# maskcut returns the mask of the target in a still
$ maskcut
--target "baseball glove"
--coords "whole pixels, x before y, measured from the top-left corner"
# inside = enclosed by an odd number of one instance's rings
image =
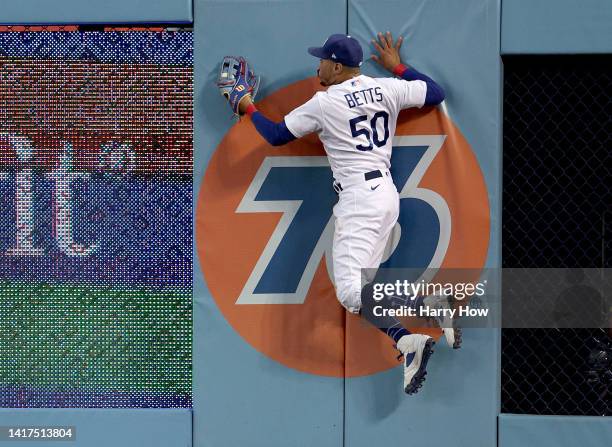
[[[217,81],[217,85],[221,93],[228,101],[235,115],[240,115],[239,110],[239,104],[245,97],[250,96],[253,101],[258,91],[260,78],[251,70],[246,60],[242,57],[226,56],[222,61]]]

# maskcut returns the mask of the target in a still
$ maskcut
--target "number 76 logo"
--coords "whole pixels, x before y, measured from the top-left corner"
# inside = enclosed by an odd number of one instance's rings
[[[237,208],[236,213],[283,213],[281,217],[237,299],[236,304],[303,304],[317,268],[324,255],[331,276],[331,244],[333,233],[332,207],[337,199],[331,187],[332,177],[327,158],[323,156],[285,157],[268,156],[264,159]],[[451,215],[448,205],[442,196],[433,190],[419,187],[419,183],[444,143],[445,135],[426,135],[422,136],[397,136],[393,141],[392,173],[400,196],[400,218],[388,249],[386,266],[436,268],[440,267],[449,244],[451,229]]]

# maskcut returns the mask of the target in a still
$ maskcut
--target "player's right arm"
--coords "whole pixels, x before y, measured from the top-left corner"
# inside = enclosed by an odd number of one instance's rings
[[[407,88],[399,88],[400,104],[405,107],[428,105],[432,106],[440,104],[444,99],[445,93],[442,87],[430,78],[414,69],[403,64],[400,58],[400,48],[404,39],[400,36],[394,45],[391,33],[387,31],[386,36],[378,32],[378,40],[371,40],[379,54],[370,57],[386,69],[406,81],[421,81],[423,82],[404,86]],[[424,98],[422,88],[425,87]]]
[[[316,96],[291,112],[280,122],[274,122],[261,113],[252,102],[250,98],[244,100],[240,105],[240,113],[245,113],[249,115],[258,133],[272,146],[280,146],[310,133],[321,130],[320,109]]]

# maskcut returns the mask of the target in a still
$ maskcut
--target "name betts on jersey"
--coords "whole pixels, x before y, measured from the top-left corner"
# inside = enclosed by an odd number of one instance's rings
[[[422,81],[408,81],[392,78],[371,78],[363,74],[342,83],[330,86],[326,91],[317,93],[308,101],[285,116],[285,122],[290,132],[298,138],[313,132],[317,132],[329,158],[334,177],[340,183],[349,176],[377,170],[389,170],[392,147],[392,137],[395,133],[397,117],[401,110],[413,107],[423,107],[427,85]]]

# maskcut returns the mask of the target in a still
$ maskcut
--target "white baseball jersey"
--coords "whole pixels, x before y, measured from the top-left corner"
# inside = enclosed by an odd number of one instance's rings
[[[313,132],[317,132],[328,156],[331,168],[335,179],[340,182],[349,176],[376,170],[389,170],[392,147],[392,140],[395,133],[397,117],[401,109],[412,107],[422,107],[425,101],[426,83],[422,81],[409,81],[393,78],[374,78],[363,75],[359,75],[342,83],[331,86],[325,92],[318,92],[307,102],[289,113],[285,118],[286,126],[293,135],[298,138]]]

